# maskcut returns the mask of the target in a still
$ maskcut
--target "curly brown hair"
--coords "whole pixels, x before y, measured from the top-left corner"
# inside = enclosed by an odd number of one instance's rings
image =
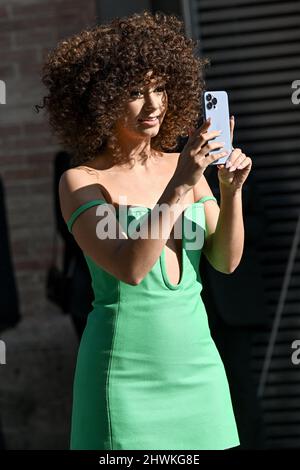
[[[151,13],[145,10],[127,17],[116,18],[108,23],[92,27],[59,42],[56,48],[48,53],[42,68],[42,82],[49,89],[49,94],[43,98],[43,106],[36,105],[36,110],[45,107],[49,115],[49,124],[61,143],[72,155],[71,164],[75,166],[94,159],[105,147],[108,138],[114,139],[114,123],[120,114],[133,86],[142,83],[149,83],[144,74],[151,70],[154,76],[164,81],[168,99],[168,108],[158,133],[151,141],[151,147],[156,151],[171,151],[178,143],[178,137],[186,135],[191,127],[196,127],[202,114],[201,94],[204,88],[203,69],[210,59],[197,57],[198,41],[186,37],[184,33],[184,24],[175,14],[167,15],[161,12]],[[122,158],[116,151],[116,161]]]

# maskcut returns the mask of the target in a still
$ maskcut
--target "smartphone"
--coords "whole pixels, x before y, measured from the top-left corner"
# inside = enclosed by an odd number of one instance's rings
[[[209,131],[220,130],[223,132],[213,140],[221,141],[225,142],[224,148],[220,149],[216,149],[208,153],[213,154],[219,153],[222,151],[228,151],[229,154],[209,164],[210,165],[224,164],[229,157],[233,149],[231,144],[230,125],[230,120],[228,96],[227,91],[205,91],[202,96],[202,100],[205,120],[211,117],[211,123],[209,127]]]

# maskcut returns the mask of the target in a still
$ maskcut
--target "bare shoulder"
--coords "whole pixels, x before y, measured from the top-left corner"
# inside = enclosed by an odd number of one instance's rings
[[[59,198],[62,215],[65,221],[67,221],[74,210],[81,205],[93,199],[104,199],[103,191],[99,181],[98,173],[89,168],[82,166],[79,167],[71,168],[65,171],[60,177],[58,190],[59,192]]]
[[[68,169],[61,175],[59,183],[59,191],[69,191],[74,192],[78,189],[92,182],[97,182],[99,178],[98,177],[97,172],[90,168],[81,166],[80,167],[76,167]]]

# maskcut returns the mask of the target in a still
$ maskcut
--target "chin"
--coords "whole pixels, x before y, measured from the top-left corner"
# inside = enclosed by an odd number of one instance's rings
[[[157,126],[153,127],[139,128],[139,132],[153,135],[157,135],[159,133],[160,127],[161,126]]]

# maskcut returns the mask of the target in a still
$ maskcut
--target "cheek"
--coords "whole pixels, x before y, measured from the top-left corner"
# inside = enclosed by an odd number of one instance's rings
[[[138,103],[134,104],[132,103],[127,109],[126,115],[128,120],[128,123],[134,122],[140,114],[141,112],[141,107]]]
[[[135,119],[136,113],[134,109],[130,108],[131,109],[126,109],[126,110],[123,115],[121,119],[123,124],[127,126],[127,125],[131,125],[132,123]]]

